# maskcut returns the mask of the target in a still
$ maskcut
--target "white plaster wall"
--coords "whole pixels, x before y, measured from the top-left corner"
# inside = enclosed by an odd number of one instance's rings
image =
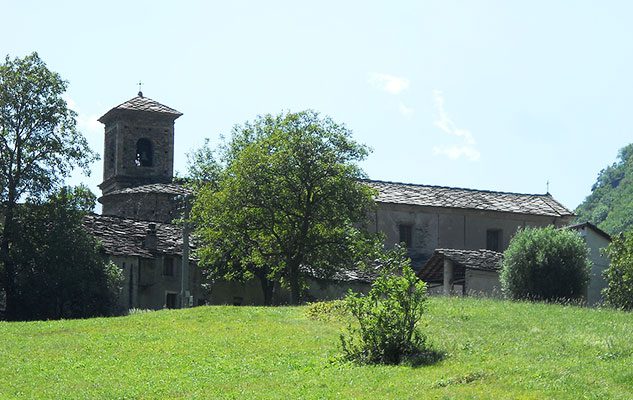
[[[494,271],[485,271],[470,269],[466,269],[465,273],[466,289],[467,295],[472,296],[501,297],[501,286],[498,272]]]

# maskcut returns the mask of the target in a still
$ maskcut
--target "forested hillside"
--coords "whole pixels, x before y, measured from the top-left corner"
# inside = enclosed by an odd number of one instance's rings
[[[617,161],[610,166],[600,171],[596,182],[592,187],[592,192],[576,210],[578,222],[590,221],[611,235],[633,228],[633,144],[630,144],[620,150]]]

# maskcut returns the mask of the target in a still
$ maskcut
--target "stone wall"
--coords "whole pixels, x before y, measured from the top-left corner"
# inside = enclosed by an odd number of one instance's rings
[[[178,208],[180,203],[175,199],[175,195],[168,193],[125,193],[123,194],[104,195],[99,201],[103,204],[102,214],[105,215],[117,216],[134,219],[169,223],[180,216]]]
[[[100,185],[104,194],[114,190],[151,183],[170,182],[173,176],[174,123],[172,118],[148,113],[128,113],[113,121],[108,123],[105,128],[104,151],[104,182]],[[140,138],[150,140],[152,147],[152,166],[137,165],[137,142]]]
[[[540,227],[549,225],[562,226],[568,223],[567,219],[556,218],[548,216],[528,215],[489,211],[481,211],[466,209],[455,209],[405,205],[401,204],[379,203],[375,213],[371,217],[370,230],[382,232],[385,236],[385,245],[390,248],[399,242],[399,225],[403,224],[412,226],[412,242],[408,253],[414,261],[414,268],[419,268],[424,261],[430,257],[435,249],[442,248],[469,249],[469,250],[486,249],[487,245],[487,230],[500,230],[501,242],[499,251],[504,251],[517,229],[527,226],[536,226]]]
[[[121,268],[124,278],[123,287],[119,297],[119,307],[123,312],[131,308],[150,309],[161,309],[166,306],[166,293],[175,293],[179,296],[181,289],[181,257],[173,256],[158,255],[153,259],[149,259],[137,257],[129,257],[115,256],[110,259]],[[206,303],[206,294],[202,288],[200,269],[190,262],[188,286],[190,293],[193,297],[194,305]],[[168,276],[164,275],[164,263],[166,257],[171,257],[173,261],[173,274]]]

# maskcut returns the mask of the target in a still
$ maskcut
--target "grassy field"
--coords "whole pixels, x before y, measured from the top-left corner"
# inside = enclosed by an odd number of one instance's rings
[[[633,314],[553,305],[517,303],[490,300],[432,298],[425,329],[435,347],[446,352],[448,357],[434,365],[414,368],[399,366],[357,366],[333,361],[338,351],[338,336],[344,325],[341,321],[316,321],[308,319],[302,307],[259,308],[255,307],[203,307],[182,311],[160,311],[117,318],[48,322],[0,323],[0,398],[110,399],[167,398],[295,399],[300,398],[493,399],[629,399],[633,398]]]

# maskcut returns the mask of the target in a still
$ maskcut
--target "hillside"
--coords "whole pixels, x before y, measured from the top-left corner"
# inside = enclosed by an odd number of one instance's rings
[[[600,171],[596,182],[592,187],[591,193],[575,211],[577,215],[576,221],[580,223],[589,221],[610,234],[615,234],[633,228],[633,143],[619,150],[618,161]]]
[[[331,362],[336,353],[341,322],[324,322],[307,319],[303,307],[266,308],[246,307],[202,307],[181,311],[160,311],[119,318],[27,323],[0,323],[0,398],[54,398],[75,399],[98,398],[226,398],[242,399],[263,398],[486,398],[568,399],[589,398],[633,399],[633,343],[629,340],[633,325],[632,315],[616,311],[489,300],[432,298],[426,328],[434,344],[448,353],[447,358],[435,365],[423,367],[365,367]]]

